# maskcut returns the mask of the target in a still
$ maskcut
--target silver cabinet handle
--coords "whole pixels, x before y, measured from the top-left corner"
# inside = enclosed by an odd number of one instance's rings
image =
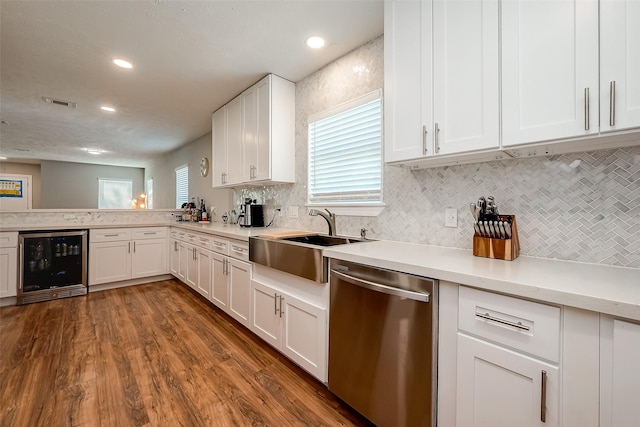
[[[136,250],[136,243],[134,240],[133,245],[133,251],[135,254]]]
[[[284,299],[284,298],[281,294],[279,298],[280,302],[280,306],[279,308],[280,314],[279,312],[279,317],[282,317],[283,312],[282,307],[282,303]]]
[[[530,327],[522,324],[521,322],[517,322],[517,323],[502,319],[492,316],[488,313],[476,313],[475,317],[477,317],[497,323],[503,324],[509,326],[526,331],[530,331]]]
[[[120,235],[116,233],[114,234],[105,234],[102,236],[107,237],[117,237]]]
[[[405,290],[373,282],[352,276],[333,269],[331,271],[331,275],[339,278],[349,283],[371,290],[383,293],[400,297],[428,303],[430,299],[430,293],[424,293]]]
[[[157,233],[155,232],[145,232],[142,234],[147,235],[154,235]]]
[[[589,130],[590,126],[589,117],[590,113],[589,112],[589,89],[588,87],[584,89],[585,106],[584,104],[585,125],[585,130]]]
[[[226,265],[226,274],[227,276],[230,275],[230,263],[229,259],[225,259]]]
[[[178,246],[177,241],[174,241],[174,251],[178,252],[176,251],[178,251]]]
[[[615,126],[615,88],[616,82],[611,80],[610,85],[610,114],[609,123],[611,127]]]
[[[439,134],[440,130],[438,124],[439,123],[435,123],[435,136],[434,134],[435,142],[435,152],[438,153],[440,149],[439,144]]]
[[[545,370],[541,370],[541,404],[540,421],[544,423],[545,421],[546,423],[546,407],[547,377],[547,373]]]
[[[128,253],[131,253],[131,242],[128,242]]]
[[[274,314],[275,316],[278,312],[277,301],[278,303],[278,297],[277,293],[274,293]]]
[[[423,148],[423,155],[426,155],[428,151],[427,146],[427,135],[428,131],[427,130],[426,125],[423,125]]]
[[[242,253],[245,252],[245,249],[240,247],[234,246],[232,246],[232,249],[233,251]]]

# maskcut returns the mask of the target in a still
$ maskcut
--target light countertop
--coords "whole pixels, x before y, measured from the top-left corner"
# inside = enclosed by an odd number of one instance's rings
[[[507,261],[476,257],[468,250],[389,241],[374,241],[328,248],[323,253],[328,257],[370,265],[453,282],[491,291],[595,311],[640,321],[640,269],[628,268],[521,256],[513,261]]]

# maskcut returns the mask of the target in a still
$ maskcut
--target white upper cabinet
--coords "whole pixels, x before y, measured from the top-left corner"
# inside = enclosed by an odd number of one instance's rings
[[[600,106],[600,124],[602,132],[606,132],[640,127],[640,24],[640,2],[636,0],[600,0]]]
[[[384,15],[385,34],[384,39],[384,96],[385,162],[394,162],[423,157],[432,154],[429,131],[432,127],[431,119],[432,115],[431,104],[422,100],[431,98],[431,32],[422,33],[422,20],[431,21],[431,4],[419,1],[386,1]]]
[[[585,136],[598,133],[598,0],[568,0],[546,1],[510,0],[502,2],[502,115],[503,147],[531,142]]]
[[[268,75],[219,110],[214,113],[212,123],[212,142],[214,163],[213,178],[213,187],[238,185],[295,182],[295,84],[274,75]],[[224,130],[218,129],[223,121],[221,110],[226,110],[226,116]],[[219,152],[221,156],[226,155],[226,160],[217,158]]]
[[[433,4],[433,135],[435,155],[441,155],[487,149],[499,149],[499,67],[498,0],[464,1],[453,1],[435,0]]]
[[[390,162],[404,161],[450,154],[499,148],[499,71],[498,0],[464,1],[395,1],[385,3],[385,161]]]

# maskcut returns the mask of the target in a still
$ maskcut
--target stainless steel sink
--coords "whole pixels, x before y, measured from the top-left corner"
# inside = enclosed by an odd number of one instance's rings
[[[328,279],[328,259],[321,254],[324,247],[364,242],[369,240],[340,236],[317,235],[289,237],[279,239],[259,237],[249,237],[249,257],[250,261],[321,283],[326,283]]]
[[[344,244],[360,242],[364,241],[363,239],[359,239],[350,237],[333,236],[323,235],[308,235],[306,236],[301,236],[291,237],[280,239],[288,241],[303,243],[314,245],[323,246],[323,247]]]

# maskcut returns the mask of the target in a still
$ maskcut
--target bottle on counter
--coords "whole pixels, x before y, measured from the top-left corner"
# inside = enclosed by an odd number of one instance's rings
[[[203,198],[201,201],[201,217],[202,215],[201,221],[205,222],[208,221],[208,211],[207,213],[205,202]]]

